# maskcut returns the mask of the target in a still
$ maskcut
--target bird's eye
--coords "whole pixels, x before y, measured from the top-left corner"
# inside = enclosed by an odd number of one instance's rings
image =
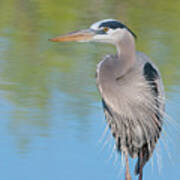
[[[104,30],[106,32],[108,32],[109,28],[108,27],[104,27],[103,31]]]

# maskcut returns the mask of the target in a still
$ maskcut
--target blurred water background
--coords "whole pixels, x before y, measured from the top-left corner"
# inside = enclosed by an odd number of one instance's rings
[[[153,59],[161,71],[165,86],[167,100],[166,111],[172,119],[169,124],[171,124],[162,139],[165,144],[159,143],[152,159],[145,167],[144,174],[144,180],[177,180],[180,176],[180,136],[177,129],[180,124],[180,52],[179,48],[180,42],[180,0],[153,0],[149,1],[141,0],[53,0],[0,0],[0,178],[4,180],[56,180],[108,180],[125,179],[118,153],[112,154],[113,140],[107,135],[102,142],[98,142],[106,126],[99,96],[95,83],[95,73],[96,65],[105,54],[115,53],[115,49],[109,45],[72,43],[56,44],[46,41],[50,38],[71,31],[86,28],[91,24],[99,20],[107,18],[115,18],[120,20],[132,29],[138,35],[137,49],[144,52]],[[131,166],[132,175],[134,162]],[[108,138],[108,144],[103,147]]]

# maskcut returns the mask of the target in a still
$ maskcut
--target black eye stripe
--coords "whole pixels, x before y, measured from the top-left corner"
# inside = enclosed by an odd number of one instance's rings
[[[116,29],[119,28],[123,29],[124,28],[128,30],[136,39],[138,37],[134,34],[136,33],[134,33],[126,26],[120,22],[116,21],[107,21],[109,22],[105,22],[101,24],[100,24],[99,28],[104,27],[108,27],[112,29]]]
[[[107,21],[109,22],[105,22],[99,25],[101,26],[98,27],[108,27],[112,29],[120,28],[124,28],[127,27],[119,22],[113,21]]]
[[[103,29],[97,29],[99,30],[90,29],[93,31],[97,34],[107,34],[107,32]]]
[[[103,29],[102,30],[98,30],[97,29],[96,34],[107,34]]]

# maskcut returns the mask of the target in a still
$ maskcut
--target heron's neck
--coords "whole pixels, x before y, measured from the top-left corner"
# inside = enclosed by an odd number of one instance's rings
[[[118,59],[120,60],[120,64],[122,68],[121,72],[122,76],[127,72],[128,72],[131,67],[135,64],[136,58],[136,54],[135,43],[134,39],[132,35],[128,33],[126,33],[122,40],[116,44],[117,52]]]

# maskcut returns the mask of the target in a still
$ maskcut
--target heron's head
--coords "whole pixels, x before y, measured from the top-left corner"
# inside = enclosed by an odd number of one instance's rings
[[[106,19],[97,22],[91,25],[89,29],[86,29],[78,31],[72,32],[68,34],[50,39],[48,40],[55,42],[65,42],[69,41],[84,42],[101,42],[106,43],[115,44],[120,41],[128,34],[133,37],[136,37],[136,35],[126,26],[119,21],[112,19]]]

